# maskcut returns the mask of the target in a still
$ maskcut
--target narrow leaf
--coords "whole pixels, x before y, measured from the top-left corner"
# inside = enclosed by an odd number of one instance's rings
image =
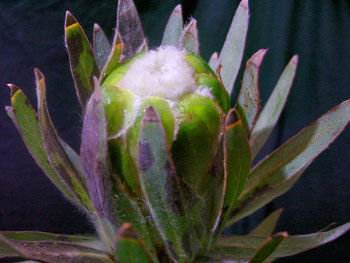
[[[134,3],[132,0],[119,0],[118,4],[117,17],[117,29],[121,36],[122,42],[124,43],[123,54],[123,58],[127,59],[136,54],[139,50],[141,46],[145,44],[145,39],[140,19]]]
[[[264,182],[263,186],[256,189],[250,193],[249,192],[249,197],[242,194],[238,200],[231,214],[231,218],[227,221],[226,226],[230,225],[251,214],[271,201],[291,189],[292,187],[301,176],[304,171],[310,163],[307,163],[301,170],[294,174],[289,174],[288,176],[279,178],[273,181],[274,175],[272,177],[271,181]]]
[[[238,112],[249,134],[254,126],[259,109],[260,105],[259,85],[259,73],[261,64],[266,53],[268,49],[262,49],[257,52],[248,60],[244,74],[243,79],[242,86],[238,98],[236,106]]]
[[[102,70],[104,66],[111,51],[111,46],[103,30],[98,24],[94,24],[93,39],[93,50],[96,60],[97,65],[100,72]]]
[[[66,235],[58,234],[54,234],[45,232],[27,231],[4,231],[0,233],[0,235],[6,238],[12,239],[18,241],[52,241],[69,243],[83,246],[85,247],[89,247],[94,249],[103,251],[105,248],[102,243],[97,237],[89,236]]]
[[[346,126],[350,120],[350,99],[337,106],[300,132],[263,160],[250,172],[245,188],[240,197],[236,208],[233,212],[234,217],[229,221],[232,223],[245,216],[250,214],[274,198],[288,190],[295,182],[299,177],[304,169],[324,150],[330,145]]]
[[[218,53],[216,52],[214,52],[210,58],[208,63],[211,68],[215,71],[217,70],[216,65],[217,65],[218,57]]]
[[[182,261],[188,258],[189,248],[185,247],[189,238],[184,208],[178,179],[175,173],[175,169],[169,153],[164,130],[161,124],[158,115],[151,106],[147,108],[141,123],[139,139],[139,144],[138,163],[141,186],[144,193],[147,205],[166,246],[169,256],[176,261]]]
[[[107,136],[107,123],[106,123],[104,107],[102,100],[100,88],[97,80],[95,77],[95,90],[90,99],[86,107],[86,112],[84,118],[82,133],[82,139],[80,153],[81,163],[86,180],[92,204],[94,205],[96,211],[100,218],[108,220],[108,221],[116,226],[114,206],[112,199],[112,186],[109,171],[108,155]]]
[[[225,122],[224,145],[224,158],[226,178],[226,188],[222,219],[222,228],[228,219],[236,201],[242,191],[251,166],[251,160],[250,149],[246,132],[241,119],[235,109],[232,109],[228,114]]]
[[[69,157],[65,150],[50,118],[46,102],[46,89],[44,75],[37,69],[35,69],[36,87],[38,102],[38,113],[41,132],[45,151],[51,165],[64,184],[70,189],[71,189],[74,195],[78,196],[84,206],[90,211],[90,200],[82,173]]]
[[[131,224],[126,223],[121,226],[118,232],[116,244],[116,258],[119,262],[124,263],[142,263],[153,262],[145,249],[142,240],[138,236],[136,232],[133,228]]]
[[[67,11],[66,15],[65,26],[65,41],[66,47],[68,51],[71,70],[77,93],[78,97],[84,111],[86,105],[93,90],[93,76],[99,76],[99,72],[90,43],[81,26],[80,25],[70,12]]]
[[[278,209],[272,213],[267,217],[253,230],[248,234],[252,236],[257,236],[266,237],[272,234],[277,224],[279,218],[283,210],[284,209]]]
[[[222,79],[225,87],[229,94],[231,94],[240,66],[243,56],[245,44],[246,37],[248,29],[249,17],[249,13],[248,0],[242,0],[237,9],[232,22],[228,33],[219,57],[218,62],[216,68],[221,64],[222,65],[221,74]]]
[[[170,45],[172,46],[179,47],[179,41],[182,33],[183,25],[183,21],[182,8],[180,4],[175,7],[175,8],[171,14],[165,29],[163,36],[162,43],[161,45],[164,46]]]
[[[188,25],[187,25],[182,33],[180,40],[180,49],[184,49],[188,52],[195,55],[199,56],[200,52],[199,51],[199,41],[198,36],[197,21],[193,18],[192,18]]]
[[[26,240],[27,239],[21,240],[18,235],[16,239],[9,237],[6,237],[4,234],[0,234],[0,246],[4,245],[12,248],[17,254],[4,255],[3,258],[16,257],[21,257],[32,260],[36,260],[46,262],[58,263],[65,262],[69,263],[80,262],[103,263],[111,263],[113,262],[106,252],[102,251],[89,247],[84,246],[77,243],[70,243],[65,241],[47,240],[38,240],[40,241]],[[0,257],[2,256],[0,253]]]
[[[29,101],[22,91],[16,87],[16,91],[11,98],[12,107],[7,107],[7,112],[14,123],[20,134],[27,148],[37,164],[56,187],[72,202],[82,208],[84,207],[79,198],[69,186],[67,182],[64,182],[65,179],[59,176],[51,166],[45,151],[38,118],[34,110]],[[15,91],[15,85],[9,84],[12,90]]]
[[[350,223],[348,223],[326,232],[320,232],[311,234],[290,236],[284,240],[270,256],[267,261],[270,262],[279,258],[295,255],[333,241],[350,230]],[[253,256],[256,250],[266,238],[253,236],[249,235],[245,236],[234,235],[236,236],[222,237],[217,241],[217,246],[212,249],[211,254],[213,258],[224,260],[228,260],[236,257],[239,260],[246,260]]]
[[[102,70],[100,76],[99,81],[102,85],[103,82],[112,71],[118,66],[123,49],[123,44],[119,33],[116,30],[111,51]]]
[[[287,238],[288,238],[288,234],[285,232],[281,232],[267,238],[260,247],[256,253],[249,262],[250,263],[261,263],[266,262],[265,260],[273,253],[280,244],[281,242]]]
[[[156,234],[153,230],[155,229],[150,224],[153,224],[150,217],[146,218],[148,211],[142,211],[143,203],[138,205],[137,201],[132,198],[128,192],[125,186],[123,186],[116,174],[113,178],[113,191],[115,199],[116,207],[116,217],[120,225],[126,223],[130,223],[134,227],[138,234],[142,239],[154,262],[158,262],[157,257],[156,251],[154,246],[156,242],[152,238],[150,231],[154,232],[151,234]],[[162,243],[159,236],[158,243]]]
[[[252,152],[253,158],[257,155],[265,143],[271,133],[277,122],[283,109],[287,99],[296,71],[298,59],[298,56],[294,56],[284,70],[271,95],[260,114],[259,115],[255,125],[252,130],[250,140],[250,144],[252,148]]]

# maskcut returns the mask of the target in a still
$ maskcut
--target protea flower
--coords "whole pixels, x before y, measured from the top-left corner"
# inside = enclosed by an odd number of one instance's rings
[[[96,228],[96,236],[72,236],[33,232],[2,232],[0,236],[0,257],[18,257],[45,262],[229,262],[271,262],[278,258],[296,254],[331,241],[346,232],[350,227],[349,223],[326,232],[300,236],[290,236],[285,232],[273,234],[281,210],[274,212],[249,234],[244,236],[221,236],[222,230],[247,216],[290,189],[315,157],[337,137],[350,120],[350,100],[346,101],[324,115],[253,167],[252,162],[266,141],[276,123],[285,103],[295,74],[298,57],[294,56],[286,67],[265,107],[259,112],[258,78],[260,65],[267,50],[258,50],[247,63],[237,102],[231,107],[230,96],[242,59],[248,24],[248,0],[243,0],[237,10],[220,54],[214,54],[208,64],[200,57],[196,23],[193,18],[183,29],[181,6],[177,6],[171,15],[160,47],[149,51],[139,18],[132,0],[120,0],[118,5],[117,29],[111,46],[100,27],[95,25],[92,47],[77,20],[67,11],[65,27],[66,43],[77,94],[84,114],[80,154],[75,153],[58,135],[50,118],[45,97],[46,89],[44,75],[35,69],[38,109],[36,113],[20,89],[10,83],[12,106],[7,106],[6,110],[18,129],[28,149],[39,166],[64,195],[87,214]]]

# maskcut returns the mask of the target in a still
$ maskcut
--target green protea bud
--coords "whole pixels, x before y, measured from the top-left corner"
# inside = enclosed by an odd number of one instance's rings
[[[205,176],[210,168],[218,147],[221,133],[223,116],[229,109],[229,95],[207,63],[199,57],[185,52],[171,46],[167,46],[152,51],[140,53],[121,64],[108,76],[101,86],[108,125],[109,136],[114,139],[111,143],[115,158],[112,163],[122,175],[133,191],[138,188],[135,177],[132,181],[126,170],[122,171],[121,159],[132,159],[134,164],[129,164],[136,168],[138,149],[138,137],[141,120],[147,107],[151,105],[157,113],[165,130],[168,145],[171,149],[175,165],[180,176],[195,189],[199,187],[203,176]],[[125,158],[126,154],[131,156]]]

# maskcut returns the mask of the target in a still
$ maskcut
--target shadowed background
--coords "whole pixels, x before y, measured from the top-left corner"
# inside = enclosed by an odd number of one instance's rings
[[[299,65],[297,75],[287,104],[276,129],[259,158],[270,152],[311,122],[350,96],[350,2],[345,0],[294,1],[290,0],[250,0],[251,17],[244,62],[260,48],[270,48],[262,65],[259,82],[263,107],[285,65],[294,54],[299,54]],[[78,151],[82,126],[80,109],[69,70],[68,56],[64,46],[64,33],[63,29],[65,10],[70,10],[82,25],[91,40],[93,22],[99,23],[111,40],[115,23],[117,0],[98,1],[78,0],[17,1],[0,0],[0,108],[10,104],[9,91],[6,87],[6,83],[14,83],[22,88],[33,104],[36,105],[33,68],[38,67],[45,74],[48,87],[48,100],[51,116],[61,137]],[[60,233],[88,233],[93,231],[83,214],[65,200],[36,165],[24,145],[17,131],[5,112],[0,110],[0,230],[36,230]],[[293,189],[229,231],[237,233],[246,233],[271,212],[281,207],[285,208],[278,226],[279,231],[285,230],[292,234],[304,234],[317,231],[334,222],[339,225],[350,221],[350,127],[348,127],[330,147],[313,162]],[[136,5],[140,13],[142,22],[151,47],[158,46],[169,15],[176,4],[182,3],[185,17],[194,16],[198,21],[201,55],[207,60],[214,51],[220,51],[239,0],[162,1],[158,0],[149,1],[135,0]],[[301,255],[278,261],[283,262],[296,262],[341,263],[350,262],[350,232],[337,241]],[[241,73],[235,86],[237,92],[240,85]]]

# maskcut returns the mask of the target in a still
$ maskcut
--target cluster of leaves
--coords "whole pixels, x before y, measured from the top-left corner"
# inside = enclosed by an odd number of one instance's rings
[[[350,100],[344,102],[327,113],[299,133],[253,167],[252,162],[263,146],[276,124],[287,98],[296,70],[297,56],[293,57],[283,72],[272,94],[260,113],[258,81],[259,69],[267,50],[258,50],[247,63],[240,92],[236,104],[227,114],[223,124],[223,134],[210,176],[196,190],[199,196],[190,197],[191,203],[186,203],[188,189],[177,176],[163,128],[158,115],[152,107],[147,108],[142,120],[138,139],[139,149],[138,157],[139,181],[145,201],[136,200],[118,176],[110,172],[107,127],[99,84],[118,66],[120,62],[147,48],[147,44],[135,6],[131,0],[120,0],[118,5],[117,30],[111,46],[100,27],[95,24],[92,48],[78,21],[67,11],[65,28],[67,45],[73,78],[84,115],[80,156],[59,137],[50,118],[46,102],[46,90],[44,77],[39,70],[35,70],[38,107],[36,112],[22,91],[10,83],[12,105],[5,109],[15,124],[28,149],[39,166],[64,195],[87,214],[95,225],[98,237],[59,235],[36,232],[0,232],[0,258],[18,257],[47,262],[229,262],[271,262],[278,258],[294,255],[333,240],[350,229],[350,223],[325,232],[299,236],[290,236],[285,232],[272,234],[282,210],[275,211],[247,236],[220,236],[224,227],[232,225],[290,189],[309,165],[341,132],[350,120]],[[242,60],[249,19],[248,0],[243,0],[237,10],[220,55],[215,52],[208,63],[218,74],[228,92],[231,93]],[[161,45],[173,45],[199,55],[198,32],[193,18],[183,31],[181,7],[177,6],[171,15]],[[204,222],[198,227],[204,229],[200,235],[188,222]]]

